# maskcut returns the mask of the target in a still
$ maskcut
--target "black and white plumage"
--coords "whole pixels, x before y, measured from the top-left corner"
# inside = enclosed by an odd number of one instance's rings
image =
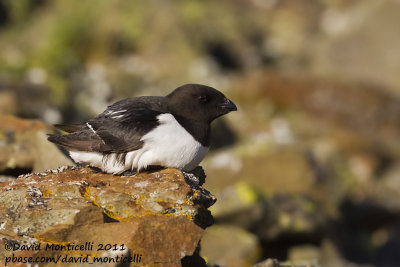
[[[83,124],[65,125],[57,125],[55,126],[69,133],[64,135],[49,135],[48,140],[66,148],[74,161],[96,167],[107,173],[118,174],[131,170],[139,171],[150,166],[174,167],[187,171],[194,169],[201,161],[208,151],[210,143],[210,124],[214,119],[237,109],[234,103],[217,90],[211,87],[197,84],[187,84],[177,88],[171,93],[164,97],[156,96],[146,96],[130,98],[119,101],[111,105],[102,113]]]

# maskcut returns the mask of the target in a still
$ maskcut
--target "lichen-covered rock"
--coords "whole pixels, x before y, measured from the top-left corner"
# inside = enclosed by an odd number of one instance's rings
[[[193,174],[183,173],[176,169],[167,169],[150,173],[140,173],[133,176],[116,176],[96,172],[88,168],[69,167],[42,173],[26,175],[11,182],[0,184],[0,261],[13,260],[12,255],[17,258],[27,256],[65,258],[65,265],[73,257],[81,264],[85,265],[84,258],[93,263],[100,258],[110,261],[115,265],[115,261],[132,258],[131,265],[178,266],[182,258],[193,254],[203,233],[203,229],[212,223],[212,217],[207,208],[215,202],[215,198],[201,186],[204,177],[197,177],[198,173]],[[33,244],[40,249],[28,251],[21,249]],[[8,251],[7,246],[14,248]]]
[[[400,99],[397,94],[391,94],[372,84],[346,82],[311,76],[284,75],[271,72],[258,72],[247,76],[242,82],[246,85],[248,97],[254,99],[269,99],[274,103],[289,110],[304,111],[310,116],[310,120],[305,116],[294,116],[287,112],[285,116],[290,120],[295,134],[302,139],[306,139],[308,135],[315,139],[316,136],[331,136],[341,146],[347,149],[363,148],[378,145],[396,155],[400,146],[399,137],[400,123],[398,119],[400,112]],[[366,110],[361,117],[360,110]]]

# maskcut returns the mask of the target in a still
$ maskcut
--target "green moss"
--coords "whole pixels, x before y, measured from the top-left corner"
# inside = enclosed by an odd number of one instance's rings
[[[50,101],[55,105],[60,107],[66,105],[68,90],[67,85],[67,81],[59,76],[52,74],[48,79],[48,84],[51,89]]]
[[[249,185],[242,181],[238,181],[235,186],[237,193],[238,196],[243,203],[248,204],[254,203],[257,199],[257,195],[256,193]]]
[[[8,12],[9,19],[11,24],[18,24],[24,22],[32,9],[34,5],[34,1],[28,0],[17,0],[19,1],[11,0],[4,0],[3,3],[6,8]]]
[[[93,31],[98,13],[102,2],[88,1],[77,3],[66,6],[62,4],[58,4],[55,15],[51,19],[49,27],[43,40],[36,50],[34,51],[32,56],[31,65],[42,67],[52,73],[64,74],[73,68],[77,67],[85,58],[93,42]]]
[[[181,1],[180,8],[180,14],[185,21],[185,22],[190,23],[198,23],[204,19],[206,15],[206,7],[203,2],[198,1],[194,0],[191,0],[187,1]]]

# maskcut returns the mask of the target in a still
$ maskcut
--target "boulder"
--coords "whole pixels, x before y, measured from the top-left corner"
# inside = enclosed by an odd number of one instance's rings
[[[190,257],[196,250],[205,228],[213,223],[211,213],[207,210],[216,200],[210,193],[201,187],[204,180],[203,172],[184,173],[176,169],[165,169],[153,172],[136,174],[132,176],[116,176],[97,172],[89,168],[63,167],[56,170],[21,176],[13,181],[0,184],[0,260],[13,266],[24,265],[23,261],[24,257],[47,257],[58,259],[58,266],[77,264],[84,266],[91,264],[109,263],[113,266],[123,263],[138,266],[144,265],[159,266],[180,266],[182,258],[186,257],[183,262],[194,262],[196,257]],[[198,255],[197,257],[198,266],[205,263]],[[42,266],[51,266],[55,264],[46,261]]]
[[[51,127],[44,123],[36,120],[21,119],[10,115],[0,115],[0,175],[16,176],[34,171],[35,172],[40,172],[60,166],[67,165],[72,163],[55,145],[47,141],[47,133],[54,131]]]
[[[249,266],[258,261],[261,254],[261,247],[256,236],[241,228],[232,225],[224,224],[219,224],[207,229],[201,243],[201,256],[204,257],[211,266],[230,266],[234,267]]]

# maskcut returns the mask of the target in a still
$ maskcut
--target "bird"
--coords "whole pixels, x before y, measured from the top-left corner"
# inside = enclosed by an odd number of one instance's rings
[[[48,140],[66,149],[75,163],[97,168],[103,172],[118,175],[128,172],[139,172],[153,166],[158,166],[164,168],[176,168],[188,172],[196,168],[209,151],[211,134],[210,127],[212,121],[219,117],[237,109],[236,105],[222,93],[213,87],[199,84],[184,84],[165,96],[142,96],[123,99],[110,105],[100,114],[84,123],[74,124],[59,124],[54,126],[67,134],[49,134]]]

